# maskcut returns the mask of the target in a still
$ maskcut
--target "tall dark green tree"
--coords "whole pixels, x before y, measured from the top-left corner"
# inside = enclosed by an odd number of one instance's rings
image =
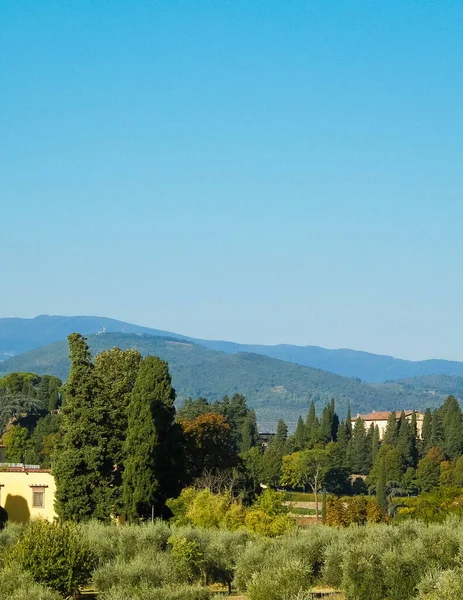
[[[241,433],[240,437],[241,439],[240,452],[246,452],[257,444],[258,434],[256,418],[255,412],[251,409],[247,414],[241,427]]]
[[[288,437],[288,428],[284,420],[280,419],[277,424],[277,430],[275,436],[272,441],[271,444],[274,448],[278,448],[284,454],[286,444]]]
[[[305,436],[304,445],[310,448],[314,446],[318,442],[319,432],[319,422],[316,414],[314,401],[312,399],[309,409],[305,424]]]
[[[132,521],[145,514],[149,514],[153,506],[157,515],[162,514],[165,500],[179,491],[181,484],[183,462],[181,428],[174,422],[175,412],[174,404],[175,392],[172,386],[167,362],[153,356],[146,356],[140,365],[128,408],[128,423],[127,436],[124,444],[125,466],[123,477],[123,498],[126,514]]]
[[[383,441],[385,444],[394,445],[397,440],[398,430],[398,426],[396,414],[393,410],[389,415],[387,421],[386,429],[384,435]]]
[[[377,501],[379,505],[383,512],[387,512],[388,504],[386,490],[386,470],[384,462],[384,459],[381,459],[379,466],[378,476],[376,482],[376,495]]]
[[[128,425],[128,408],[132,392],[142,358],[140,353],[135,349],[122,350],[118,347],[98,353],[94,361],[95,371],[105,386],[107,399],[108,424],[111,431],[111,435],[108,441],[108,450],[114,465],[114,479],[112,491],[115,512],[119,514],[123,511],[122,492],[122,478],[124,458],[123,445],[126,436]]]
[[[373,464],[379,451],[381,445],[380,438],[380,434],[378,426],[375,426],[374,429],[372,437],[372,449],[371,451],[372,459]]]
[[[346,425],[348,433],[349,439],[351,438],[353,428],[352,424],[351,411],[350,403],[348,403],[346,419]]]
[[[294,450],[297,451],[302,449],[304,441],[304,435],[305,431],[304,422],[301,416],[299,416],[294,436]]]
[[[463,451],[463,419],[462,412],[455,397],[451,395],[446,400],[443,405],[439,410],[443,433],[443,449],[446,455],[451,459],[455,458],[461,455]]]
[[[440,413],[437,409],[432,412],[431,434],[431,438],[430,442],[432,447],[438,447],[443,448],[444,444],[444,439],[443,426]]]
[[[431,410],[427,408],[424,414],[422,427],[421,438],[421,450],[420,454],[422,458],[425,456],[432,446],[432,424],[433,418]]]
[[[396,441],[396,446],[401,456],[405,471],[407,467],[411,467],[415,468],[417,463],[417,459],[416,438],[413,432],[412,427],[406,417],[404,412],[402,410],[397,426],[398,431]]]
[[[371,461],[371,440],[369,441],[366,430],[364,421],[362,419],[358,418],[355,423],[350,442],[350,454],[351,466],[353,473],[360,474],[367,474],[369,470]]]
[[[56,494],[56,507],[59,517],[68,520],[81,520],[89,518],[110,519],[112,507],[112,491],[114,476],[114,464],[109,451],[108,443],[111,436],[110,421],[108,411],[108,400],[104,384],[95,372],[86,340],[82,335],[74,333],[68,337],[70,350],[71,368],[69,377],[65,387],[65,405],[62,410],[60,428],[60,438],[53,455],[53,470],[57,487]]]

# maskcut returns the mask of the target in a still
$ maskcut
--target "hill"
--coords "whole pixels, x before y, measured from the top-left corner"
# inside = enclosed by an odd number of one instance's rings
[[[395,382],[401,384],[406,389],[414,389],[428,392],[430,394],[438,394],[453,395],[459,398],[463,398],[463,377],[450,375],[431,375],[427,376],[410,378]]]
[[[299,346],[282,344],[273,346],[241,344],[225,341],[194,339],[180,334],[136,325],[104,317],[86,316],[76,316],[72,317],[43,315],[32,319],[0,319],[0,358],[7,358],[61,340],[74,331],[79,331],[85,334],[95,334],[105,327],[107,332],[134,333],[188,340],[209,349],[224,352],[228,354],[253,353],[293,363],[320,369],[348,377],[356,377],[369,382],[376,382],[434,375],[456,375],[463,376],[463,363],[436,359],[421,361],[409,361],[381,355],[347,349],[332,350],[314,346]]]
[[[367,384],[354,379],[252,353],[229,354],[205,348],[192,342],[183,340],[134,334],[107,333],[103,335],[89,335],[89,344],[93,353],[116,346],[125,349],[135,347],[143,354],[154,354],[168,361],[179,400],[189,397],[204,396],[211,400],[219,399],[226,394],[231,395],[238,391],[247,397],[250,406],[256,409],[261,429],[274,429],[277,419],[284,418],[292,428],[299,415],[306,415],[310,399],[314,400],[319,411],[333,396],[336,400],[339,413],[344,415],[350,402],[353,414],[378,410],[422,409],[427,406],[434,407],[441,403],[443,396],[396,383],[382,384]],[[68,348],[65,340],[24,353],[0,363],[0,374],[18,371],[31,371],[40,374],[51,374],[66,380],[69,370]]]

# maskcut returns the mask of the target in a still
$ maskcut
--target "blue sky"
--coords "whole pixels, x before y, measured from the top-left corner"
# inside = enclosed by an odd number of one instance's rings
[[[350,0],[272,1],[89,0],[24,2],[1,2],[0,71],[0,242],[1,275],[0,316],[34,316],[38,314],[98,314],[200,337],[260,343],[294,343],[361,349],[413,359],[435,357],[463,360],[463,235],[463,4],[461,0],[409,1]]]

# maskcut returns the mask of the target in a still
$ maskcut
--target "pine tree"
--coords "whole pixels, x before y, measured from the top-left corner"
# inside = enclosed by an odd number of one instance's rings
[[[174,408],[175,392],[172,387],[167,362],[152,356],[147,356],[141,363],[132,393],[128,411],[128,423],[127,436],[124,444],[125,460],[125,469],[123,475],[123,497],[126,513],[130,520],[135,520],[140,516],[151,512],[151,505],[155,508],[156,514],[161,514],[165,499],[179,490],[182,464],[181,448],[182,444],[178,425],[174,423]]]
[[[303,420],[301,416],[299,416],[294,436],[294,443],[295,447],[294,450],[296,451],[301,450],[303,446],[305,429]]]
[[[65,387],[65,405],[62,411],[60,440],[54,453],[53,468],[56,484],[56,508],[60,518],[77,521],[88,518],[109,519],[111,511],[111,493],[114,477],[114,464],[109,452],[108,441],[111,436],[111,430],[109,425],[108,400],[103,383],[95,373],[86,339],[79,334],[72,334],[68,337],[70,350],[71,366],[70,374]]]

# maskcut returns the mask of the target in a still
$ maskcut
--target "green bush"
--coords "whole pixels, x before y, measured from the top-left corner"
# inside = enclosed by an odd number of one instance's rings
[[[149,549],[164,551],[167,546],[167,541],[171,533],[169,526],[161,520],[157,520],[153,523],[146,523],[138,525],[125,525],[120,527],[115,524],[107,524],[96,521],[91,521],[80,525],[80,529],[97,556],[100,565],[110,560],[119,558],[123,560],[129,560],[144,550]]]
[[[17,566],[13,566],[0,570],[0,598],[3,600],[60,600],[60,594],[35,582],[29,573],[19,570]]]
[[[247,593],[249,600],[280,600],[307,590],[311,584],[312,580],[312,573],[308,568],[306,562],[302,559],[289,558],[285,560],[279,565],[265,568],[254,576],[248,586]]]
[[[93,582],[97,590],[101,592],[109,592],[112,588],[127,587],[134,589],[147,587],[152,588],[162,587],[167,584],[184,583],[188,582],[188,576],[179,569],[177,563],[168,552],[159,552],[148,549],[127,561],[120,558],[98,567],[93,575]]]
[[[69,523],[50,523],[46,521],[32,521],[24,530],[9,554],[8,559],[10,565],[15,564],[24,570],[30,573],[34,580],[59,592],[64,595],[71,595],[88,582],[96,562],[95,556],[81,534],[76,525]]]
[[[234,584],[239,591],[246,592],[247,589],[255,574],[261,569],[267,558],[267,554],[270,554],[274,547],[273,542],[265,538],[251,541],[246,546],[237,563],[235,571]]]
[[[171,585],[160,588],[142,587],[136,589],[125,585],[121,585],[110,589],[110,590],[99,595],[99,600],[211,600],[212,592],[206,587],[186,585]]]
[[[418,586],[418,600],[463,600],[463,573],[461,569],[449,570],[440,572],[436,571],[429,573],[425,576]]]
[[[355,547],[353,546],[348,546],[344,555],[342,566],[343,571],[342,588],[345,594],[347,600],[384,600],[386,589],[384,579],[384,569],[381,561],[381,557],[384,551],[380,544],[370,539],[366,539]]]
[[[4,558],[8,550],[12,548],[19,538],[25,527],[23,524],[9,523],[4,529],[0,530],[0,560],[3,565]]]

